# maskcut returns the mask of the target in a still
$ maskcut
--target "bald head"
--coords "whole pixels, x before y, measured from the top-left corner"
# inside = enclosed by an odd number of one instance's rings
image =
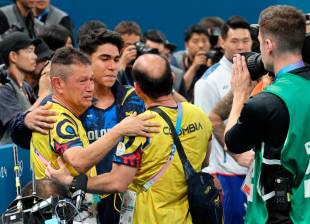
[[[154,54],[146,54],[137,58],[133,66],[132,74],[135,82],[139,85],[142,91],[148,96],[153,99],[157,99],[159,97],[170,94],[172,90],[173,81],[172,74],[168,61],[162,57],[158,55]]]

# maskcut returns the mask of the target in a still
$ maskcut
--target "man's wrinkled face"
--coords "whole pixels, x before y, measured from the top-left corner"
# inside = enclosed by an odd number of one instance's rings
[[[99,84],[106,87],[112,87],[116,81],[119,64],[120,54],[118,48],[114,45],[110,43],[106,43],[99,46],[98,46],[96,51],[90,56],[92,65],[92,69],[94,74],[95,81]]]
[[[194,33],[190,36],[192,37],[185,43],[185,46],[187,50],[190,57],[194,57],[197,52],[202,50],[207,52],[208,51],[210,50],[211,46],[210,42],[209,41],[209,37],[206,35],[202,33]]]
[[[76,65],[70,65],[71,74],[67,75],[65,79],[60,81],[62,88],[62,96],[66,103],[75,110],[83,113],[92,103],[94,88],[94,78],[91,66],[89,65],[84,65],[80,64]]]
[[[226,39],[223,40],[222,48],[224,49],[224,54],[227,59],[231,61],[232,61],[234,53],[235,54],[236,54],[244,52],[249,52],[251,51],[252,43],[250,32],[248,29],[244,29],[240,28],[234,29],[229,28]]]

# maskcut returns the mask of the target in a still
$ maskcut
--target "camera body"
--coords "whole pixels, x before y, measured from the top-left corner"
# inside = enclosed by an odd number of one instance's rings
[[[145,43],[141,42],[137,42],[135,45],[137,53],[137,57],[140,56],[144,54],[159,54],[159,53],[158,49],[152,48],[148,48]]]
[[[205,55],[207,60],[210,59],[212,63],[212,65],[216,63],[222,58],[223,54],[223,53],[221,48],[213,48],[209,50]]]

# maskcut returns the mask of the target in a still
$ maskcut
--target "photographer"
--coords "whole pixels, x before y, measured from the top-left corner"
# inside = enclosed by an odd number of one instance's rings
[[[206,54],[210,49],[211,45],[210,43],[208,31],[206,27],[202,25],[196,24],[189,27],[185,34],[185,38],[184,38],[186,50],[174,53],[171,62],[172,65],[183,70],[184,72],[183,80],[184,80],[186,96],[188,101],[193,102],[193,94],[194,86],[197,80],[203,75],[207,68],[207,58]]]
[[[36,97],[31,86],[24,81],[26,74],[34,72],[36,65],[36,61],[37,57],[35,53],[35,46],[42,42],[38,39],[34,40],[30,39],[27,34],[20,32],[14,32],[7,35],[0,43],[1,55],[5,63],[7,70],[2,69],[2,73],[7,73],[7,77],[3,79],[4,83],[0,87],[0,122],[3,127],[0,134],[0,144],[7,144],[12,142],[8,128],[9,123],[16,113],[26,111],[36,101]]]
[[[131,70],[133,62],[136,59],[137,55],[137,50],[135,44],[141,41],[141,29],[139,25],[135,22],[133,21],[123,21],[116,25],[116,26],[114,30],[120,34],[124,42],[124,46],[122,50],[120,59],[118,77],[119,82],[124,85],[129,85],[133,86],[133,79],[131,74]]]
[[[310,223],[310,194],[309,177],[309,143],[310,139],[309,126],[310,102],[307,97],[310,93],[310,68],[303,63],[301,52],[305,35],[305,20],[303,15],[293,7],[285,6],[271,6],[260,13],[259,26],[259,37],[262,60],[266,69],[276,74],[274,83],[261,93],[248,100],[251,88],[251,82],[245,59],[239,55],[234,57],[233,71],[231,83],[234,95],[232,108],[226,128],[225,141],[228,150],[234,153],[242,153],[254,147],[256,153],[254,169],[249,172],[250,180],[245,183],[249,190],[249,198],[246,216],[246,223]]]
[[[233,55],[239,53],[251,51],[252,42],[250,32],[250,25],[241,17],[237,16],[233,16],[226,21],[221,31],[221,37],[222,47],[224,50],[224,55],[219,62],[209,68],[201,79],[196,82],[195,89],[195,104],[200,106],[208,115],[225,94],[226,95],[230,88],[230,82],[231,76]],[[208,172],[216,175],[221,183],[224,194],[224,217],[225,223],[242,223],[244,218],[245,211],[244,207],[245,197],[243,193],[240,189],[246,173],[247,171],[247,167],[240,166],[230,154],[224,152],[224,150],[216,138],[213,138],[210,159],[210,163],[208,167]],[[253,159],[253,153],[247,152],[241,156],[243,165],[247,163]],[[214,127],[215,133],[219,128]],[[218,134],[212,133],[216,136]],[[213,121],[213,126],[215,125]]]
[[[165,57],[165,45],[167,42],[167,40],[164,34],[160,30],[156,29],[151,29],[144,33],[143,38],[144,38],[146,47],[151,50],[152,49],[157,50],[159,55]],[[185,86],[183,78],[184,73],[182,69],[176,67],[170,64],[170,67],[173,73],[174,79],[173,85],[173,89],[175,90],[173,94],[175,98],[175,91],[182,95],[181,96],[186,102],[186,100],[182,97],[186,95]],[[166,59],[169,61],[167,57]]]

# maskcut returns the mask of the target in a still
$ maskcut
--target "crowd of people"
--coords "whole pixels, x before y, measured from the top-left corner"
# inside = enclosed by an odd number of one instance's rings
[[[218,17],[207,17],[187,29],[184,34],[184,50],[176,50],[177,46],[168,41],[164,33],[157,29],[151,29],[143,32],[135,21],[120,21],[112,31],[102,21],[94,20],[87,21],[78,29],[77,40],[74,42],[73,25],[68,14],[50,4],[48,0],[31,1],[27,0],[16,0],[13,4],[0,8],[0,51],[1,55],[0,80],[0,145],[14,143],[21,147],[29,150],[29,157],[38,188],[45,198],[55,194],[61,185],[95,194],[91,203],[96,205],[97,214],[88,222],[108,224],[121,223],[193,223],[189,207],[186,176],[168,123],[152,109],[160,108],[174,124],[188,160],[196,171],[202,170],[212,175],[220,196],[224,214],[219,214],[218,223],[232,224],[251,223],[310,223],[310,137],[309,126],[310,102],[307,97],[310,93],[310,70],[308,57],[305,52],[306,28],[306,17],[294,7],[281,5],[271,6],[261,12],[257,26],[253,26],[240,16],[232,16],[226,22]],[[43,186],[53,186],[46,193]]]

